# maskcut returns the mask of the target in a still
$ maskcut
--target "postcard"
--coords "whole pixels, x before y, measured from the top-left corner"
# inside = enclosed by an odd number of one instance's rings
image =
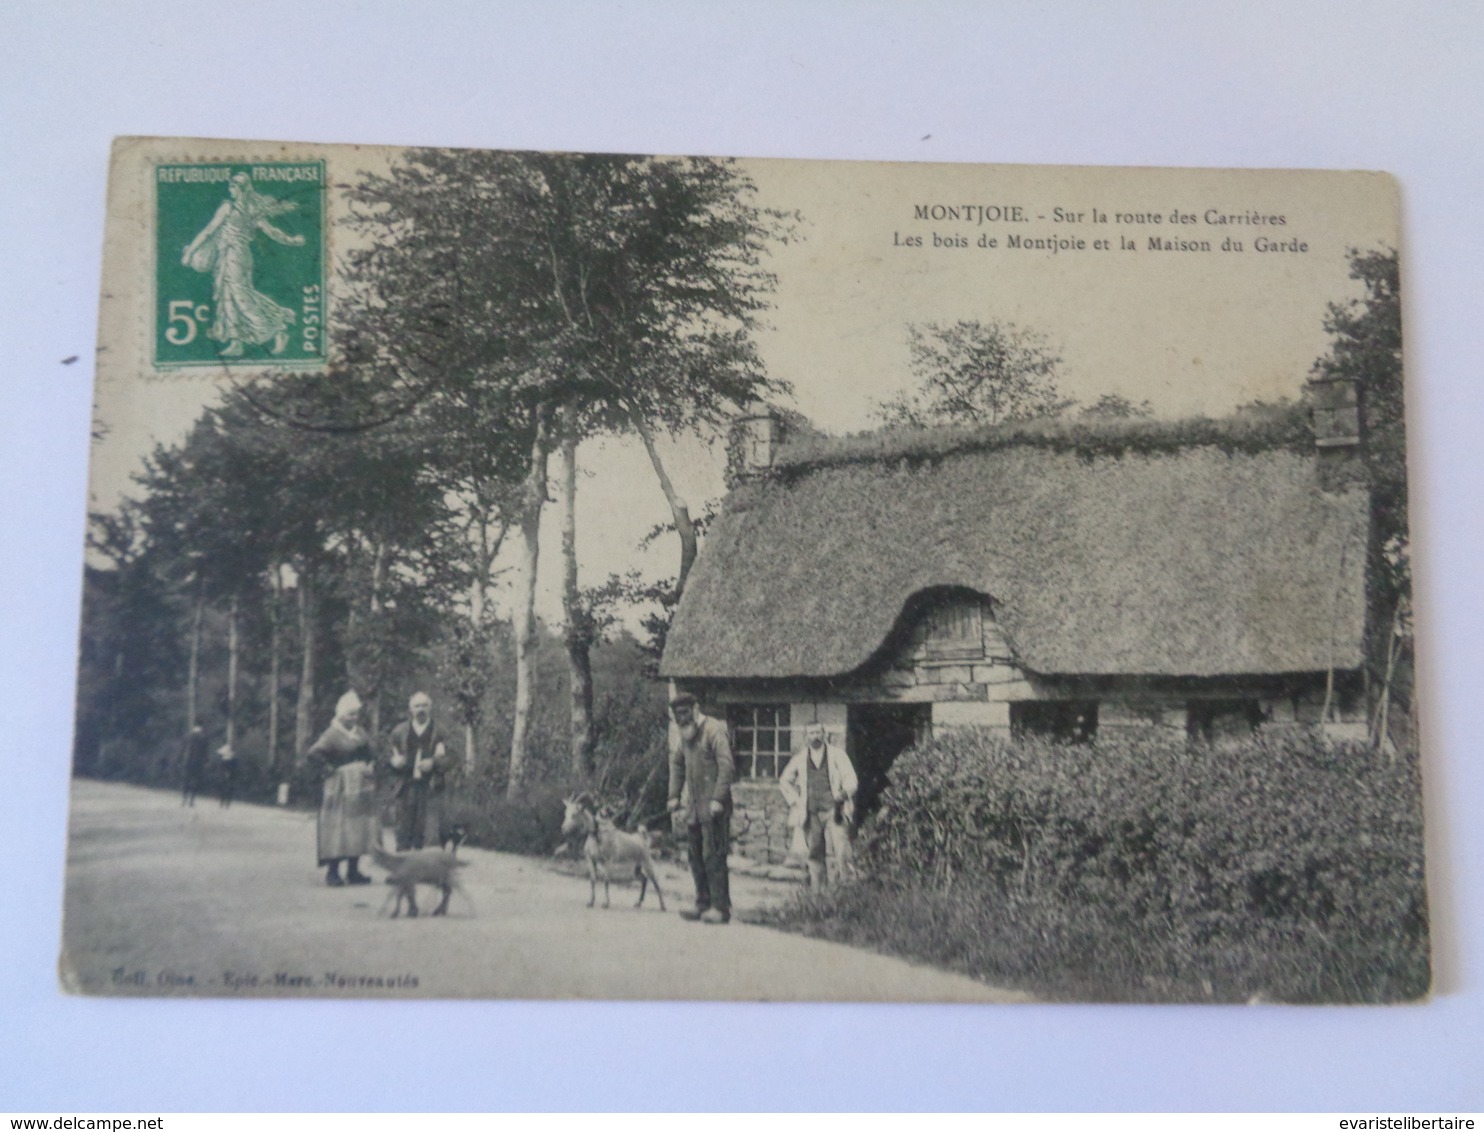
[[[520,152],[125,137],[115,143],[109,185],[60,981],[88,995],[954,1002],[1399,1002],[1431,988],[1413,640],[1396,182],[1371,172],[999,166]]]

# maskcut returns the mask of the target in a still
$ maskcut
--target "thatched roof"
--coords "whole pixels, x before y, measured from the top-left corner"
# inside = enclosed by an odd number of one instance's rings
[[[806,460],[735,489],[706,540],[669,634],[661,671],[669,677],[836,677],[857,670],[882,648],[913,596],[938,586],[966,587],[992,598],[996,617],[1024,667],[1042,674],[1203,676],[1300,672],[1360,666],[1365,612],[1364,566],[1368,497],[1358,489],[1329,493],[1318,490],[1314,454],[1287,444],[1262,450],[1206,444],[1105,456],[1036,443],[934,450],[917,459],[897,445],[877,458]]]
[[[1282,401],[1252,404],[1221,418],[1198,416],[1177,420],[1140,417],[1056,416],[991,425],[980,424],[918,429],[892,428],[846,436],[829,436],[807,428],[789,428],[775,458],[776,466],[793,470],[870,460],[933,459],[961,453],[1011,447],[1033,447],[1073,453],[1089,458],[1137,453],[1171,452],[1210,445],[1227,452],[1261,453],[1285,446],[1303,454],[1315,449],[1311,409],[1305,402]]]

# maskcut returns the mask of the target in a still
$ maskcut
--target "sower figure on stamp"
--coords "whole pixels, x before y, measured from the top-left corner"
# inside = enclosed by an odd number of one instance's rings
[[[396,845],[399,852],[441,845],[444,831],[443,798],[449,764],[444,735],[432,717],[432,700],[425,692],[418,692],[409,699],[409,719],[395,726],[390,736],[390,765],[396,803]]]
[[[182,805],[193,806],[203,783],[208,753],[208,743],[204,726],[198,723],[191,728],[183,747],[183,774]]]
[[[359,871],[358,858],[376,844],[379,831],[379,810],[376,797],[370,740],[358,721],[363,703],[354,691],[348,691],[337,703],[333,722],[306,753],[319,758],[327,770],[317,828],[318,863],[327,867],[326,884],[337,887],[346,884],[369,884],[371,880]],[[348,865],[347,877],[341,879],[340,863],[343,859]]]
[[[280,244],[296,247],[305,245],[305,236],[287,234],[270,222],[272,218],[297,209],[295,201],[281,201],[256,191],[248,174],[236,173],[228,184],[228,199],[220,205],[212,219],[182,251],[182,264],[197,271],[212,274],[214,319],[208,331],[209,338],[225,344],[220,354],[226,357],[242,357],[246,345],[270,344],[270,354],[282,354],[289,342],[288,327],[295,322],[296,313],[255,289],[251,243],[259,232]]]
[[[669,755],[668,810],[682,813],[687,827],[690,865],[696,890],[696,909],[679,913],[683,919],[722,925],[730,921],[731,908],[727,859],[730,845],[731,786],[736,771],[725,724],[701,714],[694,696],[682,692],[670,702],[678,734]]]
[[[780,791],[789,807],[789,822],[794,831],[793,838],[806,860],[810,887],[817,890],[823,887],[827,878],[832,883],[840,879],[850,850],[849,825],[854,813],[854,797],[858,788],[857,775],[846,751],[827,742],[824,727],[818,723],[811,723],[805,729],[806,747],[791,758],[779,780]]]

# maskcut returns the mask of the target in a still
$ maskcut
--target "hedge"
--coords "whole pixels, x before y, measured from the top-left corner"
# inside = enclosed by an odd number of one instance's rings
[[[1424,995],[1430,982],[1419,779],[1415,757],[1389,756],[1359,744],[1333,744],[1315,730],[1273,729],[1215,747],[1152,730],[1104,733],[1086,745],[1007,740],[990,731],[961,730],[908,751],[895,762],[881,808],[865,825],[858,844],[865,880],[857,888],[802,902],[783,916],[786,923],[824,935],[858,934],[863,942],[949,962],[984,977],[1028,980],[1045,993],[1102,998],[1155,997],[1277,998],[1293,1000],[1391,1001]]]

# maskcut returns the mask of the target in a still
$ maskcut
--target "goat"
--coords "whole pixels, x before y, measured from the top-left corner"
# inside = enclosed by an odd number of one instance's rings
[[[457,840],[451,849],[421,849],[399,854],[388,852],[379,845],[372,846],[371,852],[376,864],[388,872],[385,883],[394,888],[382,905],[382,912],[395,898],[392,919],[400,915],[403,898],[407,902],[409,918],[419,914],[414,892],[418,883],[427,884],[440,889],[443,899],[430,915],[437,916],[446,915],[452,892],[457,889],[472,909],[472,902],[458,880],[457,871],[468,864],[456,857]]]
[[[642,884],[636,907],[642,906],[649,884],[653,883],[661,910],[665,910],[663,894],[652,863],[647,832],[641,824],[637,833],[631,834],[619,831],[608,817],[599,815],[585,796],[563,800],[565,811],[561,832],[566,838],[581,833],[585,835],[583,854],[587,862],[590,881],[589,909],[595,905],[597,879],[601,869],[605,892],[604,909],[609,907],[610,865],[633,865],[634,875]]]

